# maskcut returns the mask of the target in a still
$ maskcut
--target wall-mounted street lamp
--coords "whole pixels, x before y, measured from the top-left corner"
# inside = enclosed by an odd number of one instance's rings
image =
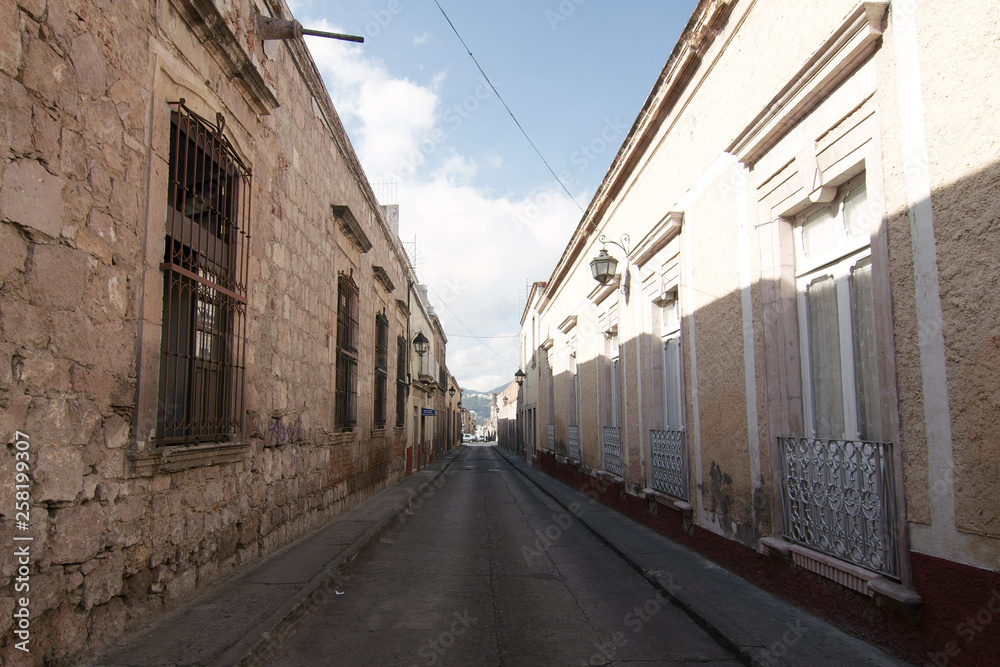
[[[616,273],[618,262],[603,246],[598,254],[590,263],[593,278],[602,285],[609,285],[613,280]],[[621,243],[610,240],[604,235],[600,236],[599,241],[603,244],[610,243],[619,247],[624,251],[626,260],[626,274],[630,240],[629,234],[624,234],[620,237]],[[627,300],[629,293],[628,277],[622,283],[621,291]]]
[[[455,395],[456,391],[455,387],[452,386],[449,390],[448,392],[450,397],[452,397]]]
[[[317,36],[360,43],[364,43],[364,37],[337,33],[306,29],[296,20],[290,20],[258,14],[254,16],[257,36],[264,40],[284,40],[300,38],[304,35]]]
[[[427,352],[429,348],[429,341],[422,332],[418,332],[417,336],[413,340],[414,348],[419,357],[423,357]]]
[[[515,380],[519,387],[523,385],[526,375],[521,369],[517,369],[519,370],[515,374]]]
[[[507,396],[505,396],[504,395],[503,400],[504,405],[508,405],[507,404],[509,400]]]

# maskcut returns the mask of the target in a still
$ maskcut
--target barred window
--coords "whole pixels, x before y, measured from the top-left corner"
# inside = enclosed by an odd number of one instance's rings
[[[353,428],[357,421],[358,367],[358,333],[359,327],[358,304],[359,290],[352,277],[346,274],[340,274],[338,278],[338,316],[336,394],[336,425],[345,430]]]
[[[157,418],[157,443],[164,444],[229,440],[242,429],[242,417],[251,176],[223,135],[224,121],[220,113],[215,127],[186,108],[182,100],[176,103],[171,118],[168,201],[164,259],[159,268],[164,272],[163,306]]]
[[[388,320],[382,312],[376,315],[375,329],[376,333],[375,348],[375,359],[374,408],[374,428],[385,428],[386,424],[387,404],[387,380],[388,358]]]
[[[402,427],[405,425],[405,413],[407,386],[406,379],[407,344],[407,340],[405,336],[399,336],[397,339],[397,372],[396,376],[397,380],[396,391],[396,427]]]

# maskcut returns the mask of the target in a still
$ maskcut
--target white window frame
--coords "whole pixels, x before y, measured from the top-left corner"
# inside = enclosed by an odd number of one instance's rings
[[[810,283],[824,276],[832,278],[836,287],[839,329],[842,396],[844,413],[844,433],[839,436],[850,441],[860,439],[857,404],[858,397],[854,353],[850,283],[851,271],[858,263],[871,256],[871,235],[851,236],[847,230],[844,202],[851,193],[866,183],[864,173],[843,184],[833,202],[814,208],[796,219],[794,229],[796,252],[796,286],[803,402],[803,414],[806,433],[817,438],[811,370],[807,289]],[[812,257],[806,255],[803,234],[803,223],[824,207],[837,207],[836,244],[825,252]]]
[[[617,334],[613,334],[610,341],[612,354],[611,365],[611,426],[616,427],[621,427],[621,372],[619,339]]]
[[[685,405],[683,393],[683,374],[681,349],[681,322],[679,302],[676,289],[670,298],[661,305],[661,342],[663,394],[663,421],[665,430],[683,431],[685,427]],[[671,360],[676,371],[675,377],[670,377]],[[676,414],[676,420],[671,419],[672,407]],[[674,351],[670,350],[670,343],[676,343]]]

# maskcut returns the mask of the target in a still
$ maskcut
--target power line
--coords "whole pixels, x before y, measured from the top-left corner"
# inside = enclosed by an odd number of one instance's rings
[[[514,335],[490,336],[464,335],[445,333],[448,338],[458,337],[467,338],[474,338],[483,340],[502,339],[518,338],[520,336],[516,334]]]
[[[488,84],[501,102],[516,125],[546,167],[573,203],[580,209],[581,213],[585,213],[584,209],[579,204],[556,173],[549,164],[524,129],[479,63],[438,0],[435,0],[435,3],[473,61]]]
[[[433,286],[428,284],[428,288],[433,292],[440,302],[471,335],[471,337],[477,339],[480,344],[504,362],[519,367],[519,365],[507,359],[486,344],[485,339],[475,334],[455,313],[441,296],[434,290]]]

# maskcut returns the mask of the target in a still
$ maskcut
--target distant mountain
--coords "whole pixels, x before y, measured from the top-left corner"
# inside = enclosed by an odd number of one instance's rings
[[[462,388],[462,391],[467,394],[472,393],[476,394],[480,394],[490,396],[494,393],[498,394],[503,392],[510,384],[508,383],[487,391],[480,391],[466,388]]]

